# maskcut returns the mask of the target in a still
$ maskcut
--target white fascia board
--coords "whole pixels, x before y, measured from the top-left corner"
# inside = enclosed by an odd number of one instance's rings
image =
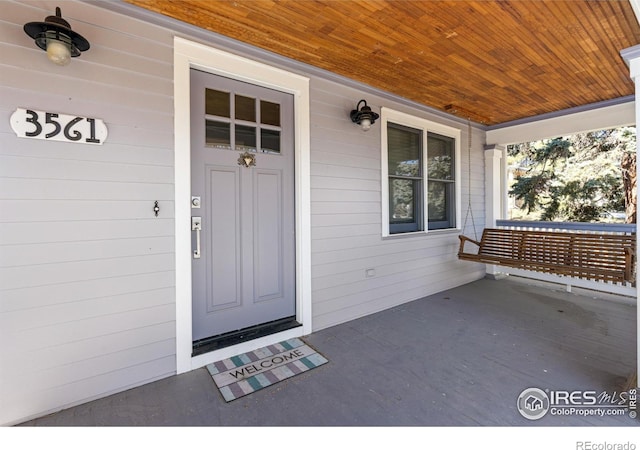
[[[517,143],[528,142],[585,132],[625,126],[635,125],[635,101],[630,98],[629,100],[616,104],[539,120],[534,120],[519,124],[491,129],[486,132],[486,144],[496,144],[505,145]]]

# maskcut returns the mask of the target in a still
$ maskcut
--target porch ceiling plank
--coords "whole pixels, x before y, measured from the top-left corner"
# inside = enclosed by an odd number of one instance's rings
[[[349,78],[445,112],[448,105],[456,105],[488,126],[633,95],[634,87],[619,51],[640,43],[640,26],[628,0],[595,1],[587,0],[525,0],[515,1],[479,0],[426,0],[404,1],[383,0],[315,1],[285,0],[185,0],[178,2],[167,0],[124,0],[129,3]]]
[[[608,48],[616,48],[616,43],[613,42],[612,38],[615,34],[611,28],[608,21],[610,13],[615,17],[615,11],[607,11],[608,7],[607,2],[598,2],[602,5],[578,4],[574,6],[581,9],[579,14],[585,16],[584,31],[580,39],[583,46],[587,46],[585,58],[582,62],[588,62],[592,64],[592,69],[595,74],[598,81],[597,91],[608,97],[613,96],[620,96],[621,92],[616,84],[610,82],[609,77],[615,77],[616,73],[603,70],[602,64],[598,60],[598,55],[605,54]],[[601,8],[603,14],[597,14],[600,19],[596,22],[595,15],[590,12],[597,8]],[[621,58],[618,58],[618,66],[623,67],[624,63]],[[624,71],[619,71],[617,75],[627,75]],[[598,35],[598,30],[602,31]],[[625,80],[629,80],[628,75]],[[579,59],[576,64],[580,63]],[[607,88],[610,92],[606,92]]]
[[[617,27],[620,31],[614,33],[617,40],[620,44],[624,44],[623,36],[633,36],[637,27],[638,21],[632,9],[621,7],[618,4],[616,11],[611,15],[609,20],[612,24],[611,29],[615,31]],[[613,20],[617,18],[618,20]]]

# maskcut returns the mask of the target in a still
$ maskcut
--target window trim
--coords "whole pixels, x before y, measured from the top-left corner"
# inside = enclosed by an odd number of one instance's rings
[[[413,235],[425,235],[429,233],[457,230],[459,231],[461,215],[461,161],[460,157],[461,151],[461,130],[422,118],[385,107],[381,107],[381,169],[382,237],[393,237]],[[390,228],[388,150],[388,138],[387,131],[389,122],[411,128],[421,130],[423,134],[422,138],[423,146],[427,145],[427,136],[430,132],[455,139],[454,160],[454,181],[455,191],[454,195],[455,203],[454,212],[455,227],[429,230],[428,225],[428,182],[426,162],[428,158],[426,148],[423,148],[422,169],[424,181],[422,185],[422,204],[420,208],[422,216],[422,222],[424,230],[409,232],[391,233]]]

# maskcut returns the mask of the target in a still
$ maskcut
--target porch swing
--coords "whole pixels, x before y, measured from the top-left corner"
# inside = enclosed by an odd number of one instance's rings
[[[634,271],[636,236],[629,234],[599,234],[575,231],[552,231],[529,229],[484,228],[481,239],[478,240],[471,202],[471,177],[469,169],[469,185],[468,205],[462,232],[466,229],[467,219],[471,218],[475,240],[463,235],[459,235],[460,244],[457,256],[461,260],[508,267],[525,270],[611,283],[630,283],[635,286],[635,275]],[[471,167],[471,122],[469,121],[468,155],[469,167]],[[467,242],[477,248],[475,253],[464,249]]]

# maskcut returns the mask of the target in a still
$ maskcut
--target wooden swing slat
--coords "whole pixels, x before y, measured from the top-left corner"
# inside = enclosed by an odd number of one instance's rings
[[[517,230],[488,228],[483,231],[481,241],[476,241],[460,234],[459,259],[488,264],[492,264],[559,275],[602,281],[619,283],[628,282],[635,284],[634,269],[636,239],[634,235],[544,231],[536,230]],[[465,245],[468,242],[478,247],[477,253],[465,252]]]

